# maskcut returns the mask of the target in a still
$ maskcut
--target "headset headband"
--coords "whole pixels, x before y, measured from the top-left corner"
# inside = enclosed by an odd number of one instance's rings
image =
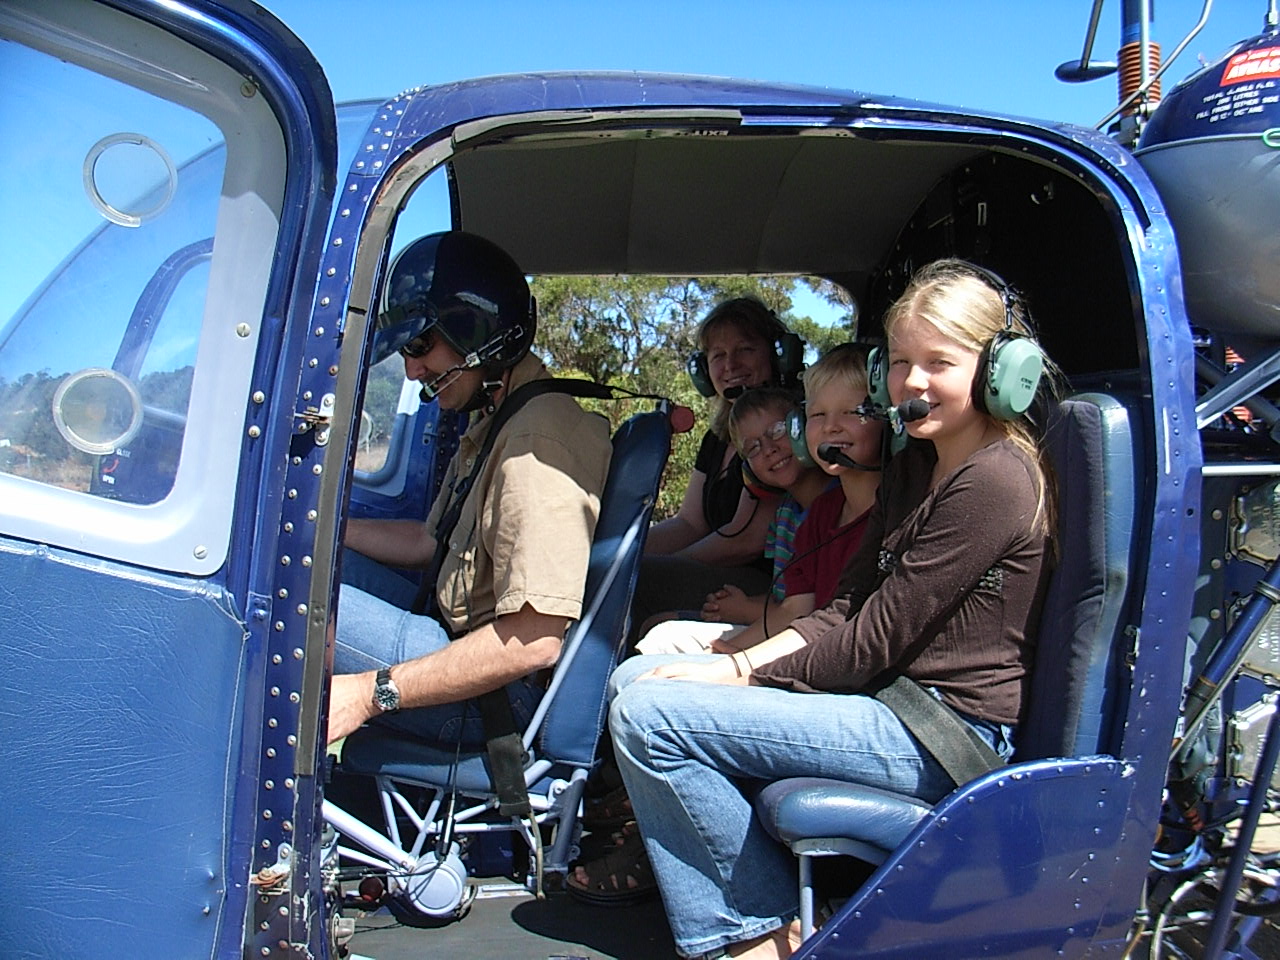
[[[1030,323],[1024,297],[1021,292],[993,271],[980,265],[964,261],[964,270],[983,282],[1000,296],[1005,312],[1005,334],[1034,336]],[[1025,329],[1025,334],[1014,330],[1015,313]]]

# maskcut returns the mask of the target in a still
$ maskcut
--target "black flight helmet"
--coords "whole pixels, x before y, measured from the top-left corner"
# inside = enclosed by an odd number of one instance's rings
[[[536,329],[536,307],[521,269],[504,250],[483,237],[458,230],[427,235],[412,242],[396,256],[390,267],[377,323],[374,354],[375,362],[400,349],[427,330],[442,339],[463,358],[462,368],[482,367],[494,374],[516,364],[529,351]]]

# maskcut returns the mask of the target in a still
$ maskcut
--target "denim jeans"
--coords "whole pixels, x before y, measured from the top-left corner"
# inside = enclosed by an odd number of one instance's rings
[[[861,783],[934,801],[952,791],[952,782],[888,708],[872,697],[855,694],[804,694],[766,687],[744,687],[652,678],[636,681],[638,675],[666,662],[712,660],[708,657],[674,655],[636,657],[620,665],[610,682],[614,696],[609,719],[616,755],[660,888],[677,948],[684,956],[697,956],[768,932],[790,922],[799,909],[794,855],[767,834],[753,814],[752,795],[763,784],[792,776],[821,776]],[[980,725],[978,731],[1004,755],[1011,751],[1007,732]]]
[[[344,547],[342,551],[341,583],[350,585],[405,610],[411,609],[418,591],[418,585],[400,573],[357,551]]]
[[[431,617],[415,615],[384,599],[344,582],[340,588],[334,658],[334,673],[352,673],[374,670],[424,656],[444,648],[451,640],[442,625]],[[460,743],[464,750],[479,750],[486,742],[479,708],[475,700],[411,709],[378,718],[375,724],[413,735],[430,742],[450,746]],[[523,730],[528,723],[544,691],[538,683],[519,679],[506,686],[517,728]],[[400,577],[413,593],[417,589]],[[398,577],[393,572],[387,571],[389,577]]]

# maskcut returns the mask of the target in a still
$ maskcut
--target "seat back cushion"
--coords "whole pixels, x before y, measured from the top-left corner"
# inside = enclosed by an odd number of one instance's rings
[[[1125,649],[1119,626],[1128,584],[1128,570],[1134,515],[1133,445],[1128,412],[1117,400],[1103,394],[1083,394],[1062,402],[1047,424],[1046,443],[1055,474],[1058,509],[1056,560],[1042,610],[1027,712],[1018,730],[1016,760],[1105,753],[1115,698],[1116,666]]]
[[[651,515],[670,448],[672,430],[667,413],[662,409],[633,416],[615,433],[613,453],[592,548],[581,620],[569,630],[551,700],[537,743],[539,757],[575,765],[591,765],[605,720],[607,680],[618,662],[627,633],[629,610]]]

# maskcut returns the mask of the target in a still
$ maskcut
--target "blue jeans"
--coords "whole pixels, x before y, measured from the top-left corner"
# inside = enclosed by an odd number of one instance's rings
[[[369,557],[345,546],[342,551],[341,583],[350,585],[405,610],[411,609],[418,593],[418,585],[407,577]]]
[[[334,673],[354,673],[378,669],[428,655],[444,648],[451,640],[442,625],[431,617],[414,615],[391,602],[344,582],[340,588],[334,658]],[[406,710],[379,718],[375,723],[431,742],[449,746],[460,744],[464,750],[473,751],[482,748],[486,741],[479,708],[475,700]],[[517,729],[524,730],[544,692],[539,683],[518,679],[506,687]],[[388,576],[400,579],[416,592],[412,584],[388,570]]]
[[[862,783],[936,802],[954,788],[948,777],[888,708],[870,696],[851,694],[803,694],[767,687],[743,687],[651,678],[633,683],[638,675],[662,663],[714,659],[704,656],[660,655],[635,658],[620,665],[610,682],[615,693],[609,720],[617,759],[659,884],[675,942],[682,955],[695,956],[766,933],[792,921],[799,909],[794,855],[767,834],[753,814],[752,795],[764,783],[795,776],[818,776]],[[1012,750],[1007,731],[980,725],[977,730],[1005,757]]]

